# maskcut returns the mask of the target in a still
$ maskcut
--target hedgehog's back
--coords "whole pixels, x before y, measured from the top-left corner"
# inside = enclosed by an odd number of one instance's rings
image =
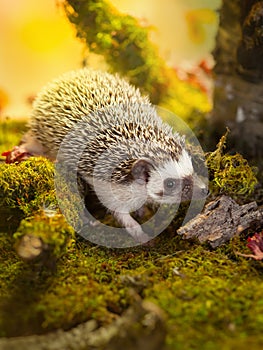
[[[77,122],[83,120],[89,123],[89,114],[99,108],[125,103],[136,104],[149,104],[148,98],[141,96],[139,90],[132,86],[126,81],[120,78],[116,75],[112,75],[107,73],[85,68],[80,70],[70,72],[63,75],[59,78],[46,85],[46,86],[38,95],[33,105],[33,109],[30,123],[31,131],[34,136],[44,147],[48,156],[49,151],[53,153],[58,149],[61,142],[65,136]],[[97,124],[92,122],[93,125],[100,125],[99,119]]]

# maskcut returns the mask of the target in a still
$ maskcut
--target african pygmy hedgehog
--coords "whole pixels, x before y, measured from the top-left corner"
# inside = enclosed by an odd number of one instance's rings
[[[55,160],[60,147],[66,135],[72,131],[78,123],[83,125],[76,137],[69,138],[67,148],[69,156],[65,159],[70,169],[71,163],[70,159],[75,157],[81,147],[85,144],[84,151],[79,155],[78,172],[84,181],[93,187],[100,201],[138,242],[144,242],[150,240],[139,224],[130,214],[141,207],[146,203],[178,203],[182,201],[191,199],[194,193],[195,197],[204,197],[206,193],[206,187],[194,173],[191,158],[187,150],[183,137],[173,131],[171,127],[164,123],[157,114],[155,107],[150,103],[148,98],[141,95],[138,89],[116,75],[106,73],[85,68],[80,70],[67,73],[47,85],[38,95],[34,102],[30,125],[30,130],[25,136],[20,145],[14,148],[8,158],[9,162],[13,162],[31,155],[43,155],[50,159]]]

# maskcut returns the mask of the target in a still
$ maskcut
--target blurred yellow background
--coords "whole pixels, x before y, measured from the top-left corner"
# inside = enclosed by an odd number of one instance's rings
[[[31,107],[28,101],[41,87],[51,79],[66,71],[81,67],[85,46],[75,36],[75,30],[64,15],[62,8],[57,6],[56,0],[0,0],[0,99],[2,103],[2,113],[11,117],[28,116]],[[120,11],[129,13],[142,19],[142,21],[153,26],[152,39],[158,44],[161,54],[171,66],[190,65],[197,63],[208,55],[213,47],[218,21],[218,17],[213,10],[219,7],[221,0],[112,0],[111,2]],[[92,65],[96,65],[96,61],[92,59],[88,61]]]

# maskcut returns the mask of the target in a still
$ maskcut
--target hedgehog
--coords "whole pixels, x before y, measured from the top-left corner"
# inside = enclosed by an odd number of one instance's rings
[[[59,78],[49,83],[37,96],[33,104],[28,133],[23,138],[19,146],[15,147],[8,156],[8,161],[13,162],[25,159],[30,156],[44,156],[55,161],[62,143],[66,155],[64,160],[69,169],[77,163],[78,173],[82,180],[91,186],[102,204],[128,232],[136,241],[144,243],[148,241],[149,237],[142,229],[140,224],[130,215],[146,203],[156,205],[164,203],[171,204],[192,199],[193,195],[197,198],[205,197],[207,192],[206,186],[195,173],[190,155],[186,146],[185,137],[175,131],[158,116],[156,107],[152,105],[148,97],[141,94],[139,90],[117,75],[95,70],[87,68],[66,73]],[[74,134],[71,130],[78,130]],[[67,142],[63,142],[67,136]],[[79,155],[79,149],[83,150]]]

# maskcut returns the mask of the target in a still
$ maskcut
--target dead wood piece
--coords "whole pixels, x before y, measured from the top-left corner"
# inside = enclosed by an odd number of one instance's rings
[[[256,202],[252,202],[244,205],[239,205],[231,198],[227,196],[221,196],[221,197],[207,204],[203,213],[200,214],[178,230],[177,233],[183,235],[183,239],[196,238],[202,243],[206,241],[214,248],[218,247],[231,239],[235,235],[251,227],[251,225],[263,223],[263,208],[259,209]]]
[[[162,311],[155,305],[149,302],[138,302],[127,310],[122,316],[113,323],[107,327],[97,328],[97,323],[93,320],[88,321],[68,331],[59,330],[45,335],[35,335],[23,337],[7,338],[0,339],[0,349],[3,350],[87,350],[146,350],[159,350],[163,349],[166,332],[164,319]]]

